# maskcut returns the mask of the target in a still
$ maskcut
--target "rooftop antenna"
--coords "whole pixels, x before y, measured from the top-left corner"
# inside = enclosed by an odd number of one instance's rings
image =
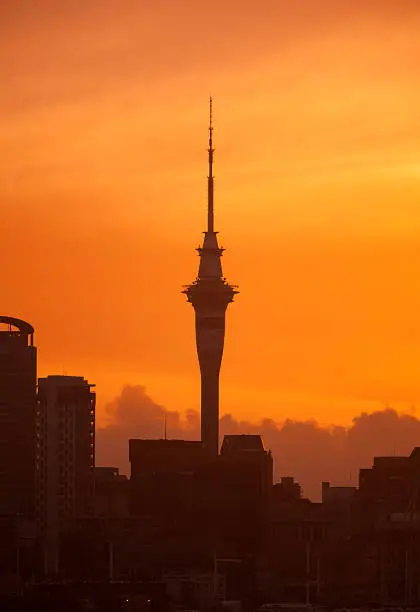
[[[213,155],[214,151],[213,144],[213,120],[212,101],[212,97],[210,97],[209,102],[209,145],[208,152],[209,156],[208,161],[209,165],[208,180],[208,226],[207,230],[210,234],[214,232],[214,203],[213,192],[214,188],[213,165]]]

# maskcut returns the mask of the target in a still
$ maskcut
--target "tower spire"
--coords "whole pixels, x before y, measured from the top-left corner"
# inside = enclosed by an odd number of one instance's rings
[[[214,152],[212,135],[213,137],[212,97],[210,97],[209,102],[209,137],[208,160],[209,167],[208,176],[208,218],[207,231],[210,233],[214,233],[214,199],[213,195],[214,191],[213,163],[213,154]]]

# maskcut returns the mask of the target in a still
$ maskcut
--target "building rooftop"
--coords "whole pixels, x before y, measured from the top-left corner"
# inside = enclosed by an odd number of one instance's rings
[[[79,387],[83,386],[94,387],[95,385],[89,383],[84,377],[80,376],[56,375],[48,375],[47,377],[39,378],[38,382],[39,386],[50,385],[54,386],[69,387]]]
[[[403,456],[384,456],[382,457],[374,457],[373,466],[374,468],[383,469],[388,469],[399,468],[404,467],[407,463],[409,457]]]
[[[27,346],[34,347],[34,328],[28,323],[20,319],[12,317],[0,315],[0,340],[2,345],[11,346]]]
[[[238,434],[231,435],[225,435],[223,441],[221,449],[221,454],[241,452],[258,452],[265,451],[261,435],[251,434]]]
[[[187,455],[189,456],[201,454],[202,449],[202,445],[201,441],[196,441],[173,439],[129,439],[129,451],[130,461],[133,456],[151,457],[155,457]]]
[[[30,335],[34,333],[34,328],[28,323],[20,319],[13,317],[0,315],[0,324],[4,324],[13,327],[17,328],[22,334]]]

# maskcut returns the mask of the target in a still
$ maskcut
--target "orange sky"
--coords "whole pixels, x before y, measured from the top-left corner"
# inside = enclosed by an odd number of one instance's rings
[[[97,385],[99,413],[126,383],[145,385],[151,397],[172,409],[199,408],[199,377],[195,348],[193,310],[179,290],[195,277],[198,261],[195,251],[205,225],[207,98],[214,95],[216,162],[216,222],[226,253],[223,267],[229,280],[240,285],[241,293],[228,311],[227,338],[222,374],[221,413],[231,412],[239,418],[315,418],[324,423],[348,423],[354,415],[390,404],[406,412],[420,405],[420,246],[420,37],[420,5],[418,0],[250,0],[246,1],[147,0],[18,0],[0,5],[0,175],[2,286],[0,311],[27,319],[36,327],[40,373],[82,374]]]

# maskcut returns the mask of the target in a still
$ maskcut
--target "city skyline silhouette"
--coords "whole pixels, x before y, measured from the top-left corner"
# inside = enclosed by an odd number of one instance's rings
[[[263,0],[143,2],[140,1],[0,2],[0,175],[2,288],[0,313],[0,609],[9,611],[196,612],[420,612],[420,388],[419,384],[420,84],[418,74],[420,7],[418,0],[302,0],[298,3]]]
[[[333,483],[347,486],[357,484],[358,469],[370,461],[372,456],[407,454],[416,443],[418,422],[414,405],[409,411],[399,413],[388,405],[379,410],[355,414],[350,425],[344,426],[333,423],[325,425],[315,419],[296,420],[286,414],[282,420],[277,422],[266,415],[258,415],[256,419],[238,419],[228,411],[222,411],[220,421],[222,435],[234,433],[261,434],[274,454],[275,478],[295,474],[303,487],[303,493],[315,500],[320,498],[322,478],[326,478]],[[142,386],[124,386],[119,396],[105,406],[105,422],[97,430],[99,449],[97,456],[98,465],[116,464],[124,473],[129,474],[127,441],[130,437],[158,439],[165,438],[196,440],[206,438],[206,426],[200,425],[203,408],[206,421],[206,411],[210,411],[210,446],[218,447],[218,399],[218,372],[216,372],[216,391],[211,391],[202,383],[201,411],[191,408],[184,412],[162,407],[149,397]],[[194,302],[193,291],[202,281],[220,282],[223,291],[227,290],[227,303],[231,302],[237,286],[230,286],[223,275],[219,262],[224,249],[219,247],[214,226],[214,188],[213,165],[214,161],[212,107],[212,101],[210,97],[210,113],[207,190],[207,224],[203,246],[197,248],[200,259],[197,279],[183,290],[188,300]],[[214,330],[215,314],[224,316],[223,308],[219,313],[208,308],[209,293],[205,291],[203,305],[205,318],[210,316],[212,324],[204,353],[202,377],[206,379],[207,355],[213,351],[212,344]],[[218,369],[223,351],[223,341],[221,351],[216,337],[215,354]],[[225,333],[223,320],[218,336]],[[197,340],[198,355],[200,360],[199,334]],[[214,370],[210,359],[210,371]],[[357,447],[362,444],[361,453]]]

